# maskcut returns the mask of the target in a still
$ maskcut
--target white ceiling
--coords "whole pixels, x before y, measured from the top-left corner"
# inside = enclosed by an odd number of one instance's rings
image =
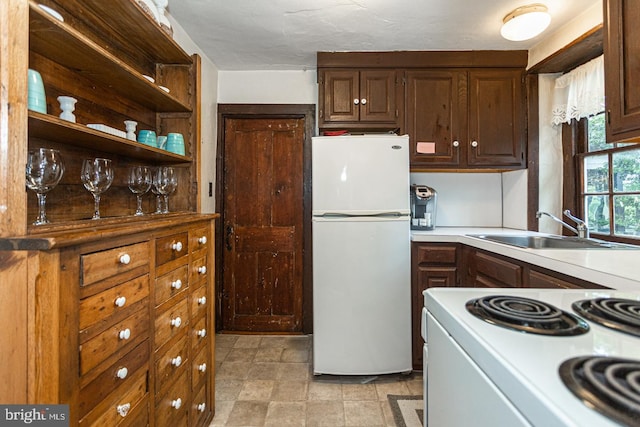
[[[302,70],[316,68],[316,51],[381,51],[404,50],[493,50],[528,49],[588,8],[603,0],[314,0],[170,0],[168,11],[220,70]],[[542,35],[526,42],[510,42],[501,38],[499,32],[503,17],[515,8],[532,3],[546,4],[552,16],[551,26]]]

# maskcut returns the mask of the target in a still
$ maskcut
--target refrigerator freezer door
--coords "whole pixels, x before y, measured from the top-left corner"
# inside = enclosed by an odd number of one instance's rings
[[[398,212],[409,215],[409,151],[408,136],[374,135],[364,136],[314,137],[312,143],[313,215],[321,215],[329,213],[339,213],[353,215],[363,215],[388,212]]]
[[[315,374],[368,375],[411,371],[410,239],[409,234],[409,217],[395,218],[368,218],[313,219],[313,300],[314,310],[313,361]]]

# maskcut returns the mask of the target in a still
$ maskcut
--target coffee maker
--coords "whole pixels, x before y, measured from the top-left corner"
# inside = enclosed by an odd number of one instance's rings
[[[410,186],[411,204],[411,230],[432,230],[435,228],[436,216],[437,193],[434,189],[424,185],[418,185],[414,184]]]

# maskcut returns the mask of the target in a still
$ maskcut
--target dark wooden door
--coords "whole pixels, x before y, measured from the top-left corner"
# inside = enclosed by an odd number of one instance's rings
[[[604,36],[606,110],[608,117],[608,121],[606,129],[608,142],[622,141],[631,138],[637,139],[640,134],[640,72],[640,13],[637,2],[625,0],[605,0],[604,5],[604,23],[605,27]]]
[[[303,167],[304,119],[256,119],[231,118],[225,120],[224,185],[224,224],[222,318],[224,330],[266,332],[297,332],[302,330],[303,218]]]
[[[518,70],[492,70],[488,71],[469,71],[469,134],[465,147],[468,166],[524,166],[525,162],[524,151],[525,142],[524,107],[522,72]]]
[[[395,92],[396,84],[396,74],[395,70],[361,70],[360,75],[360,121],[365,122],[390,122],[392,123],[396,121],[396,96]]]
[[[436,70],[407,71],[407,131],[410,136],[411,154],[411,166],[423,165],[436,166],[456,166],[460,164],[460,144],[466,143],[466,89],[467,85],[466,72],[462,71]],[[418,153],[418,143],[422,143],[421,148],[422,152]]]
[[[321,81],[323,89],[321,116],[321,121],[326,122],[358,122],[360,115],[360,82],[358,70],[326,70],[322,72]]]

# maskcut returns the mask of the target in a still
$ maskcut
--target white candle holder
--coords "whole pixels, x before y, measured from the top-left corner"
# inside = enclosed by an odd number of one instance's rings
[[[136,137],[135,133],[137,125],[136,121],[127,120],[125,121],[124,121],[126,133],[126,139],[136,141]]]
[[[75,123],[76,119],[75,115],[73,113],[77,99],[67,96],[58,96],[57,99],[59,101],[62,112],[59,117],[64,120],[69,121]]]

